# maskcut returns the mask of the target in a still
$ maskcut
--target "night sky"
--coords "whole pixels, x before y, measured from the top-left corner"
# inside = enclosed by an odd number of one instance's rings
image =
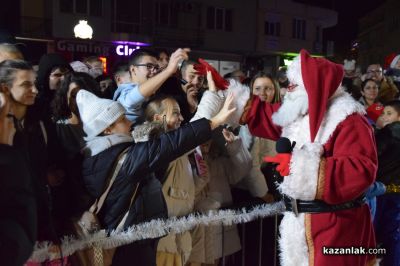
[[[298,2],[333,9],[338,12],[338,25],[334,27],[324,30],[324,41],[331,40],[335,42],[335,53],[347,56],[350,49],[351,42],[357,38],[358,28],[358,19],[362,17],[369,12],[383,4],[386,0],[295,0]]]

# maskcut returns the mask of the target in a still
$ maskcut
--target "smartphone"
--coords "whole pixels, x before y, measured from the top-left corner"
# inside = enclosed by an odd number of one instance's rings
[[[186,85],[188,83],[185,79],[181,78],[180,77],[180,81],[181,85]]]

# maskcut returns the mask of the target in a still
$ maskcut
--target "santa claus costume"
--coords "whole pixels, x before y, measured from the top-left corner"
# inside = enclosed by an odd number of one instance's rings
[[[360,265],[372,265],[376,263],[375,255],[342,255],[348,252],[363,253],[375,247],[375,239],[368,206],[362,202],[363,193],[374,182],[377,168],[377,158],[373,132],[364,116],[365,109],[340,87],[343,76],[343,67],[322,58],[313,58],[303,49],[288,69],[288,77],[291,84],[282,105],[262,102],[256,96],[251,100],[242,118],[248,125],[251,133],[256,136],[276,140],[281,136],[297,142],[290,156],[289,173],[279,187],[280,192],[289,200],[280,228],[280,240],[281,262],[282,266],[321,265],[325,266]]]

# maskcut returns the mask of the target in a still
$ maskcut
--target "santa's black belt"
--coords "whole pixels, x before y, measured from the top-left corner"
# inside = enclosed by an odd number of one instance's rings
[[[321,200],[314,200],[310,201],[298,200],[285,196],[284,197],[284,202],[286,207],[286,211],[290,211],[295,212],[296,216],[300,213],[319,213],[332,212],[349,209],[356,208],[361,206],[367,201],[364,195],[357,199],[339,204],[332,205],[325,202]]]

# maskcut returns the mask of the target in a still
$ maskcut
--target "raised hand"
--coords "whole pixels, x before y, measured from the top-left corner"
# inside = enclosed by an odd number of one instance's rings
[[[207,80],[209,91],[216,92],[217,90],[215,83],[213,79],[211,71],[207,71],[207,76],[206,74]]]
[[[236,138],[237,137],[233,134],[234,133],[224,128],[222,131],[222,133],[224,137],[227,144],[229,144],[233,142]]]
[[[229,118],[236,110],[236,107],[233,107],[234,97],[234,95],[230,92],[227,97],[222,108],[221,109],[218,114],[211,119],[211,129],[213,129],[225,123]]]
[[[187,60],[188,60],[188,52],[190,52],[190,49],[188,48],[180,48],[175,51],[175,52],[171,54],[169,62],[166,68],[166,72],[167,70],[171,75],[175,73],[178,69],[178,66],[182,61]]]

